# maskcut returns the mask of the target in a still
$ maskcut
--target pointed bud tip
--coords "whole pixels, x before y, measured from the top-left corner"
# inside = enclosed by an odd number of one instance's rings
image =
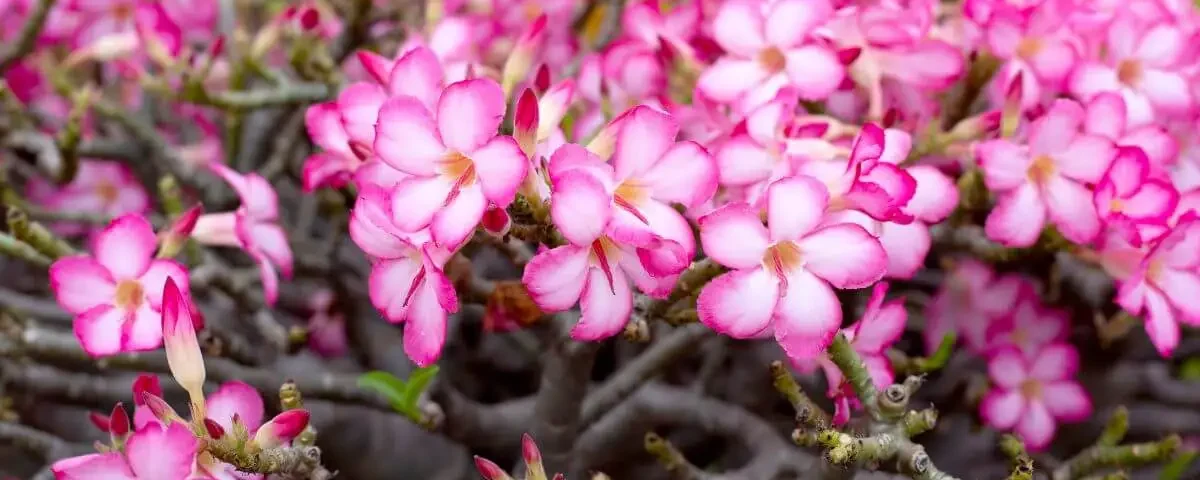
[[[109,432],[114,435],[121,436],[130,432],[130,421],[127,413],[124,408],[123,403],[119,402],[114,406],[109,419]]]
[[[103,432],[110,433],[110,421],[109,417],[97,412],[88,412],[88,419],[96,428]]]
[[[491,461],[479,456],[475,456],[474,459],[475,464],[478,471],[486,480],[501,480],[507,477],[507,475],[498,465]]]
[[[523,457],[527,465],[539,464],[543,461],[539,450],[533,438],[528,432],[522,435],[522,451]]]
[[[225,433],[224,428],[218,423],[210,418],[205,418],[203,422],[206,430],[210,438],[217,440],[221,439]]]

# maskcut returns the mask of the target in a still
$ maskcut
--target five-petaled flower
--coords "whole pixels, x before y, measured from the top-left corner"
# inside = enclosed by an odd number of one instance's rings
[[[1032,357],[1015,350],[1002,350],[993,354],[988,363],[988,371],[994,388],[985,396],[980,406],[981,415],[988,424],[997,429],[1014,431],[1020,435],[1027,448],[1037,452],[1048,446],[1055,433],[1058,424],[1082,421],[1092,414],[1092,403],[1087,393],[1074,378],[1079,366],[1078,352],[1067,344],[1052,344],[1043,348]]]

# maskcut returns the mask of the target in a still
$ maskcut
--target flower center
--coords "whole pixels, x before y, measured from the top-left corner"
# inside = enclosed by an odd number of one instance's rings
[[[1127,86],[1132,86],[1138,82],[1142,76],[1143,68],[1139,61],[1132,59],[1128,59],[1120,62],[1117,68],[1117,77],[1119,82]]]
[[[115,202],[119,195],[119,188],[111,182],[106,180],[100,180],[98,184],[94,188],[95,194],[106,204],[111,204]]]
[[[1124,204],[1123,200],[1116,198],[1110,199],[1109,205],[1110,211],[1115,212],[1120,212],[1124,209]]]
[[[348,146],[352,153],[360,160],[365,161],[370,157],[372,152],[371,147],[360,142],[352,140],[348,142]]]
[[[766,70],[770,72],[775,73],[782,71],[786,66],[786,58],[784,54],[779,48],[773,46],[765,49],[759,52],[758,59],[759,64]]]
[[[781,282],[782,290],[786,290],[787,280],[787,273],[800,266],[803,258],[801,250],[794,242],[788,241],[782,241],[768,248],[762,259],[762,263],[765,269],[775,274]]]
[[[1035,379],[1029,379],[1022,382],[1019,388],[1023,396],[1028,399],[1040,399],[1042,395],[1042,386],[1040,382]]]
[[[129,311],[135,310],[140,306],[144,299],[144,291],[142,285],[137,280],[123,280],[117,284],[114,298],[114,302],[116,307]]]
[[[476,172],[472,160],[468,157],[459,152],[453,151],[444,156],[440,162],[442,167],[443,174],[455,180],[450,192],[443,205],[449,205],[457,196],[462,188],[474,185],[477,178]]]
[[[1042,154],[1035,157],[1027,172],[1028,178],[1037,183],[1041,183],[1048,179],[1056,170],[1054,160],[1051,156]]]
[[[1016,326],[1010,335],[1012,342],[1017,345],[1023,345],[1027,343],[1029,339],[1029,336],[1025,329]]]
[[[532,21],[542,14],[542,9],[538,2],[529,0],[523,3],[522,8],[523,13],[527,21]]]
[[[131,18],[134,11],[133,6],[128,3],[122,2],[118,2],[117,4],[113,5],[110,11],[112,16],[121,21],[127,20]]]
[[[593,242],[589,256],[590,263],[600,267],[606,278],[610,287],[610,291],[615,294],[615,286],[613,276],[612,266],[609,261],[612,255],[618,253],[618,249],[614,243],[606,236],[602,236]]]
[[[1039,39],[1035,37],[1024,37],[1018,44],[1015,51],[1017,57],[1028,60],[1037,55],[1043,48],[1043,42]]]
[[[649,224],[647,218],[640,212],[636,206],[649,196],[650,192],[648,187],[642,185],[634,180],[627,180],[617,187],[613,196],[615,204],[630,213],[643,223]]]

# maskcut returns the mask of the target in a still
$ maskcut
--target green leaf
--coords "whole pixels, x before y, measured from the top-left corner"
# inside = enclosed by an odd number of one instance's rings
[[[1197,451],[1185,451],[1176,456],[1173,460],[1166,464],[1160,474],[1159,480],[1180,480],[1193,461],[1195,461],[1198,455]]]
[[[1200,357],[1192,357],[1184,361],[1181,366],[1178,375],[1181,380],[1194,381],[1200,380]]]
[[[408,386],[404,381],[387,372],[375,370],[360,375],[357,382],[360,388],[376,391],[381,394],[387,399],[394,409],[401,411]]]
[[[410,375],[402,397],[402,403],[413,411],[418,411],[417,405],[419,397],[433,380],[439,371],[438,365],[431,365],[431,366],[415,370]]]

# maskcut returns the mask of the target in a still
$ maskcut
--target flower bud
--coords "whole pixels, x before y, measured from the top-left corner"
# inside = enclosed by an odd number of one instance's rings
[[[537,136],[539,128],[539,106],[538,99],[532,90],[527,88],[522,93],[516,103],[513,116],[514,122],[513,137],[528,158],[534,154],[537,142]]]
[[[130,433],[130,421],[122,403],[118,402],[114,407],[109,418],[109,427],[108,431],[114,436],[122,436]]]
[[[575,81],[567,79],[557,84],[548,89],[538,102],[539,119],[536,138],[538,142],[546,140],[560,125],[574,99],[576,88]]]
[[[206,431],[210,438],[214,440],[220,440],[225,434],[224,428],[218,423],[210,418],[205,418],[203,422]]]
[[[168,229],[160,234],[161,240],[161,246],[157,255],[158,258],[171,258],[178,254],[183,247],[195,228],[198,220],[203,211],[203,204],[198,204],[183,212],[179,217],[175,219]]]
[[[1024,93],[1024,72],[1018,72],[1011,80],[1007,88],[1002,109],[1001,128],[1001,136],[1006,138],[1012,136],[1016,133],[1022,113],[1022,104]]]
[[[549,66],[543,62],[536,70],[533,82],[533,86],[535,93],[539,94],[539,95],[547,91],[551,85],[551,78]]]
[[[152,374],[140,374],[135,380],[132,387],[135,405],[144,405],[145,403],[143,396],[146,392],[155,396],[162,397],[162,390],[157,376]]]
[[[164,424],[169,425],[176,420],[180,418],[170,405],[159,396],[149,392],[143,392],[141,398],[143,403],[159,421]]]
[[[254,441],[261,449],[273,448],[287,444],[304,430],[309,421],[309,413],[305,410],[296,409],[283,412],[273,418],[265,424],[255,433]]]
[[[526,480],[546,480],[546,475],[542,461],[542,457],[538,448],[531,435],[525,433],[522,437],[522,455],[527,467]]]
[[[162,326],[164,342],[169,367],[176,381],[188,392],[194,408],[202,412],[204,403],[202,388],[206,377],[206,371],[196,334],[190,302],[175,284],[173,279],[168,278],[165,283],[162,301]]]
[[[101,431],[106,433],[110,431],[110,418],[104,415],[96,412],[88,412],[88,418],[95,427]]]
[[[481,222],[487,234],[500,238],[507,234],[511,226],[511,219],[506,210],[498,207],[490,203],[485,211]]]
[[[544,40],[547,21],[547,17],[543,14],[530,24],[528,28],[517,41],[503,68],[502,75],[502,88],[506,98],[511,98],[512,91],[518,81],[524,78],[532,67],[534,56]]]
[[[491,461],[475,455],[474,459],[477,470],[484,478],[486,480],[511,480],[511,477],[496,464]]]

